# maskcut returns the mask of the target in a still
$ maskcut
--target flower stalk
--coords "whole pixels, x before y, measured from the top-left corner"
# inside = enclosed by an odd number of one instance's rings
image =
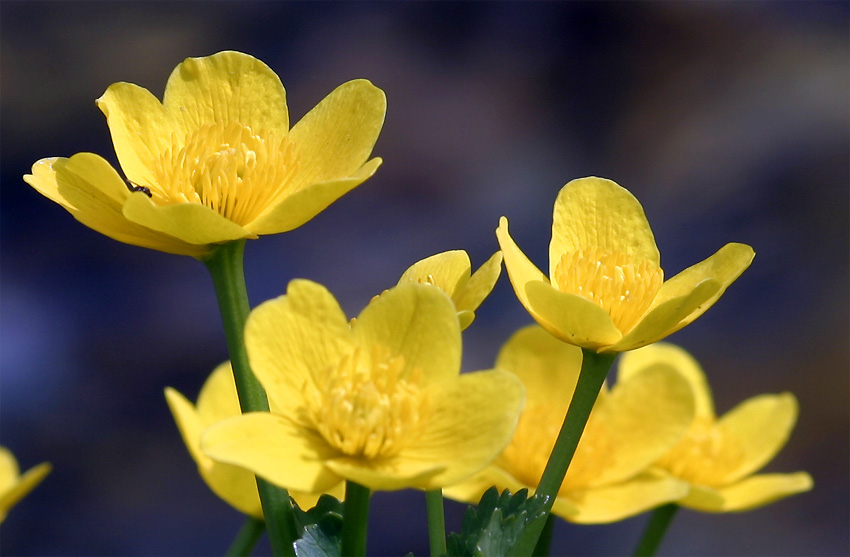
[[[591,349],[582,348],[583,357],[581,369],[576,385],[574,394],[553,449],[534,496],[544,499],[544,512],[550,513],[558,493],[604,381],[617,354],[613,353],[598,353]],[[543,531],[547,521],[540,520],[532,524],[523,536],[522,541],[513,548],[511,555],[527,555],[532,553]]]
[[[243,260],[245,240],[239,240],[220,245],[204,261],[212,277],[225,331],[227,344],[241,408],[243,413],[268,411],[269,407],[265,391],[251,371],[244,342],[244,327],[250,309],[244,277]],[[274,555],[294,555],[293,543],[297,536],[291,504],[287,490],[275,486],[258,477],[257,484]]]
[[[655,555],[665,535],[677,512],[680,507],[675,503],[669,503],[656,508],[653,512],[634,553],[635,557],[650,557]]]
[[[366,557],[366,538],[368,522],[370,495],[370,489],[352,481],[346,481],[343,522],[341,555],[349,557]]]
[[[225,555],[228,557],[242,557],[250,555],[265,530],[265,521],[252,517],[248,517],[231,545],[228,549]]]
[[[428,490],[425,492],[429,537],[429,542],[431,557],[444,557],[447,553],[445,527],[444,509],[442,489],[436,489],[434,490]]]

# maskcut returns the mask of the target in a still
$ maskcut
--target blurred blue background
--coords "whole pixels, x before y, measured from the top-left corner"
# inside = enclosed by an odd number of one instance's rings
[[[38,158],[92,151],[116,161],[104,119],[92,101],[116,80],[137,83],[161,96],[168,74],[182,59],[235,48],[269,63],[286,85],[294,122],[342,81],[365,76],[386,91],[390,109],[374,154],[386,159],[377,175],[298,230],[247,244],[247,285],[254,304],[283,293],[290,278],[305,277],[326,284],[352,316],[417,259],[448,249],[467,249],[477,267],[497,249],[494,232],[501,214],[510,217],[512,235],[531,258],[545,268],[553,199],[564,182],[594,174],[614,179],[639,197],[652,224],[668,277],[708,256],[728,241],[748,242],[758,252],[754,264],[706,316],[670,338],[696,355],[709,375],[721,413],[756,393],[794,391],[802,413],[789,443],[766,470],[778,472],[809,471],[815,479],[814,491],[737,516],[680,512],[661,551],[667,555],[835,555],[848,553],[848,220],[849,162],[848,2],[463,3],[4,2],[0,3],[2,265],[0,269],[0,442],[14,452],[25,469],[48,459],[54,472],[12,511],[0,530],[0,552],[7,555],[212,555],[224,553],[243,519],[206,489],[180,439],[163,398],[163,387],[172,386],[194,399],[207,374],[227,356],[211,283],[198,261],[121,244],[92,232],[20,180]],[[378,555],[428,554],[422,494],[408,491],[374,496],[368,552]],[[491,367],[499,346],[514,330],[530,322],[504,275],[465,336],[465,370]],[[647,516],[609,526],[557,524],[554,555],[617,555],[631,551]],[[459,530],[463,506],[448,504],[448,530]]]

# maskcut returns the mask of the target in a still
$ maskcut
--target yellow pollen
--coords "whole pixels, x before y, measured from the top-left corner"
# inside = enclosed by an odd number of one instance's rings
[[[497,463],[525,485],[532,486],[538,485],[554,445],[566,412],[566,407],[560,408],[549,405],[536,404],[527,407],[523,412],[512,440],[503,452]],[[615,452],[612,448],[612,440],[604,423],[592,414],[586,426],[563,483],[559,491],[563,493],[579,488],[586,487],[608,466],[612,464]]]
[[[574,252],[568,252],[562,255],[554,273],[556,285],[560,291],[581,296],[595,303],[608,312],[614,323],[623,334],[629,332],[639,321],[654,300],[663,282],[663,270],[646,260],[636,260],[626,254],[615,252],[607,252],[598,248],[589,248]]]
[[[705,417],[696,419],[685,438],[659,461],[658,465],[668,470],[674,475],[692,483],[720,488],[727,483],[726,477],[737,469],[745,456],[745,451],[738,441],[720,430],[713,419]]]
[[[404,359],[400,356],[394,357],[387,352],[376,347],[371,352],[357,347],[336,365],[324,370],[313,384],[305,386],[305,406],[302,414],[307,423],[316,429],[328,443],[346,455],[371,459],[392,456],[408,443],[415,441],[428,414],[428,404],[419,387],[421,374],[417,372],[403,377]]]
[[[295,149],[287,137],[280,138],[270,134],[254,131],[248,126],[233,122],[228,124],[218,123],[201,127],[182,137],[172,134],[171,146],[159,155],[153,165],[154,183],[145,185],[150,189],[152,200],[159,205],[194,203],[206,206],[239,225],[247,225],[282,196],[288,194],[299,165]]]

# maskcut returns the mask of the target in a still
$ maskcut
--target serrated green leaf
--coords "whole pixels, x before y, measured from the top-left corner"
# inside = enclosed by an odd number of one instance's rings
[[[513,495],[507,490],[499,494],[494,486],[483,494],[477,509],[470,507],[466,512],[460,534],[453,533],[448,536],[447,549],[450,557],[504,557],[511,553],[521,540],[527,545],[529,536],[523,536],[532,526],[536,527],[539,521],[545,521],[547,515],[544,511],[544,500],[539,497],[528,497],[527,490],[523,489]]]
[[[341,535],[343,519],[343,503],[331,496],[324,494],[318,500],[316,506],[307,511],[303,511],[294,503],[294,521],[301,537],[294,543],[296,555],[300,557],[341,557]]]

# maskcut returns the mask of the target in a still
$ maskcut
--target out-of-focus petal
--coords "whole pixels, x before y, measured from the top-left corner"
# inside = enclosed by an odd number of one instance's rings
[[[639,514],[666,503],[679,500],[687,494],[689,487],[687,483],[674,478],[661,475],[644,474],[622,483],[589,489],[571,491],[566,498],[578,509],[576,514],[559,515],[569,521],[584,524],[598,524],[614,522]]]
[[[811,476],[803,471],[790,474],[766,474],[756,475],[729,486],[715,489],[699,486],[695,486],[687,497],[679,501],[680,505],[696,510],[707,512],[732,512],[752,510],[792,495],[808,491],[814,486]],[[714,495],[709,498],[708,494]]]

